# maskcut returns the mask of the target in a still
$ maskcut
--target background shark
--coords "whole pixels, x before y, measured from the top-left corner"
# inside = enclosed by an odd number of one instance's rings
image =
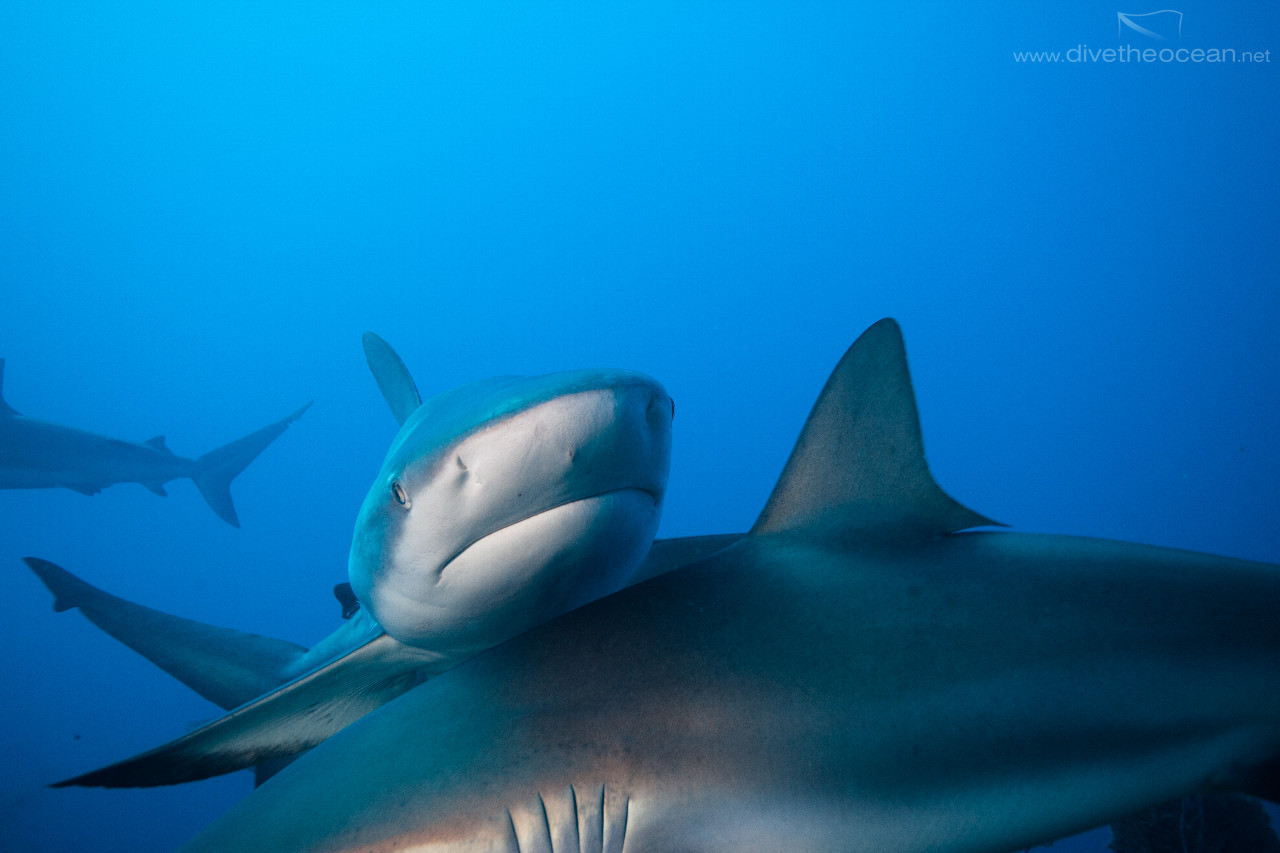
[[[824,388],[772,495],[748,537],[718,554],[589,604],[476,658],[395,700],[300,759],[213,824],[184,850],[635,851],[817,850],[997,853],[1046,841],[1193,791],[1233,790],[1280,799],[1280,567],[1106,540],[959,530],[993,523],[947,497],[928,474],[900,335],[893,321],[881,321],[855,342]]]
[[[90,496],[111,485],[126,482],[139,483],[157,495],[166,496],[164,483],[177,478],[192,479],[212,511],[234,528],[240,525],[230,495],[230,482],[310,406],[310,402],[284,418],[257,431],[191,460],[176,455],[166,447],[163,435],[137,444],[21,415],[3,400],[4,359],[0,359],[0,488],[25,489],[62,487]]]
[[[108,595],[46,560],[27,558],[27,563],[55,595],[55,610],[79,608],[92,622],[231,713],[167,745],[58,785],[140,786],[179,783],[268,763],[259,780],[277,765],[414,685],[521,631],[626,584],[649,551],[660,515],[669,465],[673,403],[656,381],[631,371],[591,370],[480,381],[421,402],[411,377],[391,347],[370,332],[363,338],[367,359],[382,392],[402,424],[356,522],[349,571],[360,605],[353,616],[309,651],[293,644],[182,619]],[[689,559],[690,545],[661,549],[651,562]]]

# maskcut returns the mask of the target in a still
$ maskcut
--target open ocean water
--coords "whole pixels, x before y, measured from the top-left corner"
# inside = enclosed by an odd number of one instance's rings
[[[661,536],[745,530],[759,511],[826,376],[850,341],[882,315],[899,318],[906,336],[931,464],[938,481],[962,502],[1019,530],[1106,536],[1280,563],[1280,5],[1184,2],[1169,14],[1111,3],[539,2],[77,3],[20,1],[0,5],[0,341],[6,401],[23,413],[139,442],[160,433],[177,454],[196,455],[316,401],[232,486],[243,529],[223,524],[186,480],[172,483],[166,500],[127,484],[88,498],[65,490],[1,491],[0,850],[166,852],[250,790],[248,774],[152,791],[50,790],[43,785],[147,749],[219,714],[216,709],[52,600],[18,558],[44,556],[125,598],[205,621],[311,644],[338,623],[330,586],[344,579],[353,518],[396,426],[365,367],[359,335],[372,328],[400,351],[425,395],[494,374],[619,365],[656,375],[678,401],[672,474]],[[1054,847],[1079,853],[1104,849],[1104,830]]]

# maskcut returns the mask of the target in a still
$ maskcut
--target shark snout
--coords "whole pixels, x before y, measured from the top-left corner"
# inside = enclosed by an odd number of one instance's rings
[[[652,391],[649,396],[649,403],[646,409],[646,419],[652,429],[669,428],[674,419],[675,411],[675,401],[663,392]]]
[[[613,591],[636,568],[655,534],[666,489],[674,405],[663,387],[646,375],[624,371],[585,371],[526,380],[543,395],[547,386],[562,391],[472,425],[460,434],[447,435],[441,428],[443,416],[409,422],[425,438],[402,441],[367,498],[353,538],[349,577],[359,599],[391,636],[409,645],[439,642],[451,631],[471,637],[510,623],[514,612],[548,617],[581,600],[585,589],[591,597]],[[505,394],[521,386],[514,378],[497,385]]]
[[[645,378],[613,391],[608,427],[600,429],[597,435],[585,437],[575,461],[575,470],[567,472],[566,483],[576,483],[578,494],[599,493],[629,488],[646,491],[659,506],[664,498],[669,470],[674,402],[657,381]]]

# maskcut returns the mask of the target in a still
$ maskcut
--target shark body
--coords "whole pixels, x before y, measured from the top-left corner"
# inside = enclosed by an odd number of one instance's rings
[[[826,385],[773,494],[749,535],[723,551],[598,600],[521,635],[410,691],[333,737],[262,786],[185,847],[185,851],[576,851],[834,851],[1000,853],[1053,839],[1194,791],[1231,790],[1280,800],[1280,566],[1120,542],[992,531],[958,532],[992,523],[947,497],[928,474],[899,330],[882,320],[855,342]]]
[[[22,415],[6,403],[0,393],[0,488],[11,489],[65,488],[90,496],[115,483],[139,483],[157,495],[166,496],[164,484],[177,478],[191,478],[212,510],[227,523],[240,527],[230,493],[230,482],[293,422],[305,412],[310,403],[277,422],[194,459],[178,456],[169,450],[162,435],[138,444]],[[0,392],[3,384],[4,361],[0,359]]]
[[[78,608],[95,624],[230,712],[202,728],[132,758],[57,784],[126,787],[181,783],[256,766],[260,781],[283,762],[420,682],[536,624],[625,585],[649,552],[659,519],[669,466],[672,402],[657,381],[633,371],[590,370],[488,379],[423,400],[399,358],[377,335],[365,336],[366,356],[387,401],[402,424],[357,518],[348,570],[361,606],[340,627],[310,650],[282,641],[198,623],[116,598],[43,559],[25,560],[55,595],[55,610]],[[689,547],[660,549],[648,566],[687,561]]]

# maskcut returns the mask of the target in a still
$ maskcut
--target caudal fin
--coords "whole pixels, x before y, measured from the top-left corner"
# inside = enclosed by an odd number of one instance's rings
[[[290,415],[257,431],[198,457],[196,470],[191,478],[210,507],[219,517],[234,527],[240,527],[230,492],[230,482],[292,423],[298,419],[310,407],[308,403]]]

